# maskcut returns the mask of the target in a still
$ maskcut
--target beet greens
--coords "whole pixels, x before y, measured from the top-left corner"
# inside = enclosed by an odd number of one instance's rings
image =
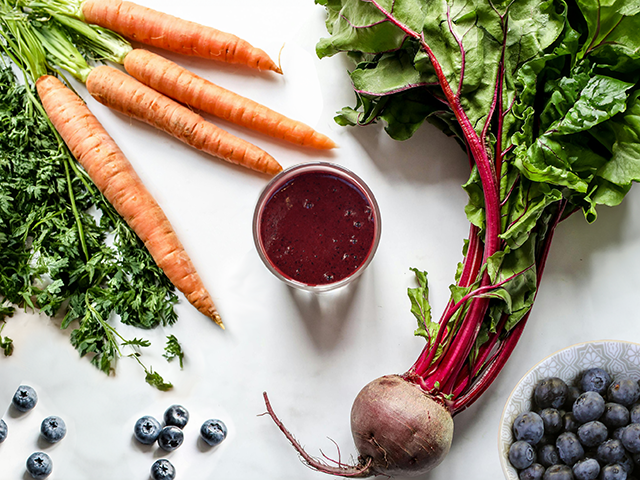
[[[450,301],[438,324],[430,318],[426,294],[426,275],[416,271],[420,287],[410,290],[412,309],[420,324],[416,333],[428,341],[421,356],[406,375],[429,391],[434,388],[451,397],[453,414],[467,407],[488,387],[512,351],[531,310],[556,224],[581,209],[589,222],[595,221],[597,205],[619,205],[632,183],[640,178],[640,84],[640,40],[634,33],[640,26],[640,4],[618,0],[601,7],[589,0],[567,2],[560,0],[467,1],[381,0],[315,0],[327,8],[329,38],[321,40],[316,49],[321,57],[345,51],[357,62],[351,77],[357,97],[357,108],[345,108],[335,120],[344,125],[359,125],[384,120],[388,134],[399,141],[412,136],[425,119],[456,138],[469,154],[472,169],[469,181],[463,186],[470,198],[465,210],[472,228]]]
[[[409,289],[412,311],[419,321],[416,333],[427,341],[419,358],[402,378],[448,409],[452,416],[470,406],[489,386],[505,364],[522,333],[535,298],[555,229],[560,222],[581,209],[588,223],[596,220],[598,205],[617,206],[640,175],[640,3],[621,0],[317,0],[328,12],[326,25],[331,37],[319,41],[316,51],[321,58],[345,51],[357,64],[350,74],[357,100],[355,108],[345,107],[335,119],[341,125],[365,125],[382,120],[390,137],[401,141],[414,135],[425,119],[456,140],[468,154],[472,174],[463,187],[470,197],[465,211],[471,227],[448,303],[439,321],[431,319],[426,273],[414,269],[419,287]],[[347,476],[424,472],[434,465],[416,467],[407,459],[390,458],[381,438],[372,431],[368,433],[379,448],[380,458],[359,448],[361,433],[352,412],[352,430],[361,455],[359,467],[334,466],[302,456],[314,469]]]

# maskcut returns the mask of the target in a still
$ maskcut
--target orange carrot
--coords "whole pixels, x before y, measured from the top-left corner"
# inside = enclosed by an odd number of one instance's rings
[[[281,74],[281,70],[266,53],[234,35],[182,19],[129,2],[120,0],[85,0],[82,5],[82,13],[86,21],[114,31],[130,39],[162,49],[182,54],[195,56],[237,64],[243,64],[259,70],[271,70]]]
[[[86,79],[86,86],[90,94],[104,105],[160,129],[193,147],[229,162],[241,165],[256,171],[272,175],[281,171],[282,167],[275,159],[259,148],[217,127],[186,107],[143,84],[127,74],[109,66],[101,66],[93,69]]]
[[[320,149],[329,149],[337,146],[331,139],[303,123],[289,118],[253,101],[212,83],[167,59],[143,49],[134,49],[124,58],[124,65],[127,72],[144,84],[178,101],[231,122],[298,145]]]
[[[47,114],[74,156],[83,167],[96,186],[141,239],[159,267],[163,270],[169,279],[199,311],[208,316],[224,329],[223,324],[211,297],[207,291],[165,214],[144,185],[125,156],[82,100],[54,76],[42,76],[36,83],[38,93]]]

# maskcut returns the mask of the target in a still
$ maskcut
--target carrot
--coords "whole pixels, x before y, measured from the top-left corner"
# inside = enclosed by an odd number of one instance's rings
[[[100,66],[93,69],[86,79],[86,86],[90,94],[103,104],[126,115],[149,124],[200,150],[233,163],[270,175],[280,172],[282,168],[276,160],[264,151],[248,142],[236,137],[212,124],[186,107],[172,100],[117,69],[107,66]]]
[[[263,50],[254,47],[249,43],[232,34],[185,20],[129,2],[120,0],[85,0],[82,5],[82,13],[86,21],[116,32],[130,39],[162,49],[182,54],[223,61],[228,63],[241,64],[260,70],[271,70],[281,74],[281,70]]]
[[[52,76],[45,75],[39,78],[36,84],[39,97],[52,123],[74,156],[83,167],[96,186],[141,239],[159,267],[163,270],[169,279],[199,311],[213,319],[219,326],[224,327],[210,294],[206,290],[194,266],[161,208],[146,188],[125,156],[82,100],[59,80]]]
[[[298,145],[320,149],[333,149],[337,145],[329,138],[303,123],[289,118],[262,105],[212,83],[167,59],[143,49],[134,49],[125,56],[124,65],[127,72],[144,84],[180,102],[231,122]]]

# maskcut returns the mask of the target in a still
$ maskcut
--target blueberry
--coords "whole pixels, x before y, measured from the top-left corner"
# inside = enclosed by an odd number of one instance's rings
[[[623,378],[614,381],[608,388],[608,395],[609,401],[622,404],[622,405],[629,406],[637,402],[640,397],[640,385],[635,381],[629,378]]]
[[[622,443],[620,440],[610,439],[598,446],[596,456],[597,460],[604,464],[611,464],[623,461],[625,457],[625,451]]]
[[[526,441],[533,445],[538,444],[544,433],[544,424],[542,418],[536,412],[524,412],[516,418],[513,424],[513,431],[516,442],[521,440]]]
[[[632,456],[629,452],[625,452],[624,457],[622,461],[618,462],[619,465],[621,465],[628,475],[632,473],[635,467],[635,462]]]
[[[175,450],[182,445],[184,438],[184,434],[182,430],[176,426],[170,425],[172,426],[166,426],[161,430],[159,435],[157,438],[158,444],[163,450],[167,451],[171,451]]]
[[[603,467],[601,471],[600,480],[627,480],[627,472],[620,465],[616,464],[611,464]]]
[[[137,420],[134,429],[134,437],[141,443],[147,445],[153,444],[157,439],[161,430],[161,425],[158,420],[151,416],[144,416]]]
[[[563,425],[563,421],[562,416],[558,410],[553,408],[547,408],[542,410],[539,414],[543,422],[544,426],[544,430],[545,434],[552,434],[559,433],[562,429]]]
[[[169,460],[165,459],[159,459],[152,464],[151,471],[151,478],[154,480],[171,480],[175,479],[176,472],[175,468]]]
[[[634,453],[640,453],[640,424],[636,423],[632,423],[626,427],[622,433],[621,437],[621,441],[623,445],[629,452]]]
[[[576,434],[571,432],[564,432],[557,437],[556,446],[560,459],[567,465],[571,466],[584,457],[584,449]]]
[[[520,471],[519,476],[519,480],[542,480],[545,470],[545,469],[541,464],[537,463],[533,463],[532,465],[525,469]]]
[[[597,460],[592,458],[588,458],[580,461],[575,464],[572,469],[574,476],[576,480],[596,480],[600,472],[600,466]]]
[[[22,385],[18,387],[18,388],[13,397],[12,402],[15,408],[21,412],[25,412],[30,410],[34,408],[36,404],[38,399],[36,391],[31,387],[26,385]]]
[[[580,389],[574,386],[570,386],[572,387],[569,387],[567,397],[564,404],[565,409],[571,410],[573,404],[580,394],[583,393]]]
[[[536,386],[534,392],[534,399],[539,408],[543,409],[548,407],[557,408],[562,407],[566,400],[569,393],[569,389],[566,383],[558,377],[552,377],[541,380]]]
[[[581,380],[581,387],[583,391],[594,391],[598,393],[603,397],[606,393],[608,388],[612,381],[612,379],[608,372],[600,368],[591,368],[583,373]]]
[[[202,425],[200,430],[200,434],[203,439],[208,445],[213,446],[220,444],[226,437],[227,433],[227,428],[225,424],[221,421],[216,419],[210,419],[205,421]]]
[[[515,441],[510,447],[508,455],[509,460],[513,467],[520,470],[527,468],[533,464],[536,459],[536,453],[532,445],[524,441]]]
[[[545,467],[550,467],[554,465],[560,464],[561,462],[556,446],[551,444],[547,444],[549,445],[544,445],[538,448],[537,455],[537,461]]]
[[[44,419],[41,424],[41,434],[47,441],[51,443],[55,443],[61,440],[66,435],[67,431],[66,425],[62,418],[55,416],[51,416]]]
[[[640,423],[640,403],[636,403],[638,404],[635,404],[629,408],[630,417],[629,419],[630,423]]]
[[[613,439],[621,440],[622,438],[622,433],[623,433],[626,426],[624,427],[620,427],[612,431],[610,436],[612,440]]]
[[[566,465],[554,465],[546,470],[543,476],[543,480],[572,480],[574,479],[572,471],[570,467]]]
[[[580,425],[580,424],[574,417],[573,413],[569,412],[562,417],[563,421],[563,430],[566,431],[576,433]]]
[[[172,405],[165,411],[164,416],[164,421],[166,426],[176,426],[181,429],[185,427],[188,422],[189,418],[189,413],[183,406],[179,405]]]
[[[603,413],[605,408],[605,401],[601,395],[593,391],[589,391],[580,395],[574,403],[572,413],[576,420],[580,423],[584,423],[595,420],[598,420]]]
[[[610,402],[605,404],[605,409],[600,420],[603,423],[610,429],[614,429],[625,426],[629,423],[630,417],[630,413],[626,406],[616,403]]]
[[[577,435],[581,443],[586,447],[595,447],[605,441],[608,436],[608,430],[604,424],[599,421],[591,421],[593,422],[588,422],[582,425],[578,428]]]
[[[4,442],[7,437],[8,432],[8,428],[6,422],[2,419],[0,419],[0,443]]]
[[[50,457],[46,453],[42,452],[35,452],[29,456],[27,460],[26,465],[27,470],[33,478],[38,479],[43,479],[47,477],[51,474],[52,470],[52,462]]]
[[[545,434],[541,439],[536,445],[537,448],[548,444],[555,445],[556,440],[558,435],[554,434]]]

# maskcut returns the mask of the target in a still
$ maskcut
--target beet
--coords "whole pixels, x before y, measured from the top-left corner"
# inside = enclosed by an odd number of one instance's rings
[[[371,471],[377,474],[394,475],[398,474],[411,475],[423,474],[440,464],[449,451],[453,435],[453,419],[443,402],[433,398],[418,386],[397,375],[382,376],[366,385],[357,396],[351,409],[351,428],[356,447],[363,458],[372,458]]]
[[[348,477],[366,477],[374,475],[422,475],[441,463],[449,451],[452,442],[454,422],[444,396],[427,392],[407,378],[397,375],[387,375],[372,381],[363,388],[354,401],[351,412],[351,429],[355,444],[360,454],[358,465],[346,465],[339,461],[332,465],[309,455],[277,417],[265,392],[264,397],[268,413],[308,465],[312,468],[321,472]]]

